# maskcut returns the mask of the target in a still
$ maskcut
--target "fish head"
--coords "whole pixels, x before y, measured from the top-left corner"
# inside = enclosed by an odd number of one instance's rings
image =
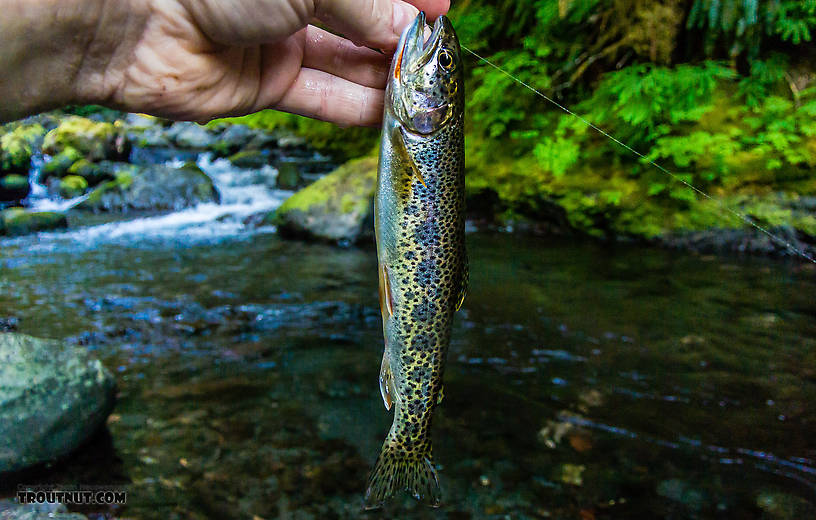
[[[425,38],[426,30],[425,15],[421,12],[403,32],[392,63],[386,95],[386,106],[405,129],[423,135],[431,134],[442,128],[463,110],[464,93],[461,52],[457,36],[449,19],[443,15],[438,18],[429,37]]]

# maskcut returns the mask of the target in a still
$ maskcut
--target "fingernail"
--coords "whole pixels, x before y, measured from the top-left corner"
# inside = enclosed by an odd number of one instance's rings
[[[401,35],[402,31],[414,20],[419,13],[418,9],[411,5],[401,1],[393,2],[393,29],[396,35]]]

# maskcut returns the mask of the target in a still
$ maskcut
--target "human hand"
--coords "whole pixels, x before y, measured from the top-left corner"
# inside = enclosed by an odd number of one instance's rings
[[[151,2],[130,2],[132,12],[121,31],[121,41],[110,51],[108,33],[89,45],[90,63],[104,63],[103,71],[93,71],[78,83],[81,98],[131,111],[143,112],[172,118],[202,121],[228,115],[242,115],[268,107],[347,125],[376,125],[381,119],[385,83],[389,64],[387,56],[353,43],[387,51],[395,49],[402,29],[410,23],[421,8],[434,18],[448,9],[448,0],[369,0],[163,0]],[[314,19],[353,40],[341,37],[310,24]]]

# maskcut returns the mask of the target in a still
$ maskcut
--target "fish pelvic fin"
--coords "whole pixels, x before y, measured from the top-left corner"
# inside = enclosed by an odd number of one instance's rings
[[[441,490],[439,485],[436,471],[429,456],[411,454],[410,456],[400,449],[386,441],[370,475],[364,502],[365,509],[376,509],[380,507],[388,500],[403,490],[409,493],[418,500],[432,507],[438,507],[441,503]]]
[[[387,410],[391,410],[396,394],[393,377],[387,350],[383,353],[383,356],[379,378],[379,385],[384,404]]]

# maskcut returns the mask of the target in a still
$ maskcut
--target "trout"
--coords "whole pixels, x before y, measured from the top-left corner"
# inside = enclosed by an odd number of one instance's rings
[[[439,506],[441,493],[432,459],[430,429],[433,412],[442,398],[442,381],[454,313],[464,301],[467,278],[464,227],[464,91],[460,45],[450,21],[444,15],[436,20],[431,34],[425,42],[425,16],[422,12],[403,33],[392,63],[386,93],[375,203],[375,228],[379,274],[379,289],[385,348],[378,382],[386,409],[394,409],[393,423],[370,476],[365,499],[366,508],[375,508],[402,490],[433,506]]]

